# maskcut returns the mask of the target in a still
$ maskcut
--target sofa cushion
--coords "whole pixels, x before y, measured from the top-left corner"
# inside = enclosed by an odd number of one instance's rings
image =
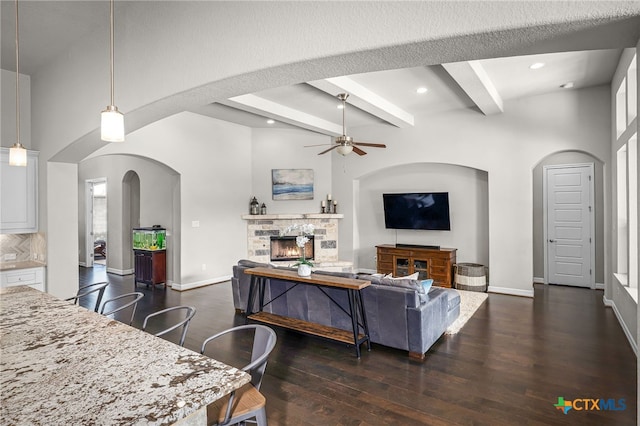
[[[400,287],[417,291],[418,293],[423,294],[425,293],[423,288],[419,281],[408,279],[396,279],[382,278],[371,276],[366,277],[368,278],[362,278],[369,280],[373,284],[389,286],[394,287]]]
[[[242,259],[238,261],[238,266],[247,267],[245,268],[265,267],[269,268],[273,267],[270,264],[266,263],[262,263],[250,260],[244,259]]]
[[[393,277],[392,274],[387,274],[384,278],[395,280],[407,279],[408,280],[417,280],[419,276],[419,273],[417,272],[415,273],[407,276],[397,277]]]
[[[358,275],[354,273],[350,272],[327,271],[322,270],[314,270],[313,273],[315,274],[333,276],[338,277],[347,278],[351,279],[358,278]]]

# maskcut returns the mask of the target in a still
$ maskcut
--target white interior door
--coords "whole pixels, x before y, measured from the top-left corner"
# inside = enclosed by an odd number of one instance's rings
[[[593,268],[595,254],[593,237],[594,233],[593,190],[593,164],[581,165],[545,166],[546,242],[546,283],[595,288],[595,278]]]

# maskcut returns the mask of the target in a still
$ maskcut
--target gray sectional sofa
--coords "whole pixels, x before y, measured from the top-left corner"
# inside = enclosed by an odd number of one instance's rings
[[[371,275],[334,272],[314,271],[314,273],[370,280],[372,285],[361,291],[369,328],[371,342],[407,351],[411,357],[423,359],[427,351],[440,337],[460,313],[460,298],[456,290],[433,287],[426,294],[419,280],[390,280]],[[314,286],[300,285],[292,289],[296,283],[270,278],[265,287],[265,300],[276,299],[273,303],[266,305],[264,311],[347,330],[352,330],[351,319]],[[233,266],[232,284],[234,307],[238,313],[246,311],[251,277],[243,271],[253,267],[274,267],[268,264],[242,260]],[[348,305],[346,292],[337,289],[323,288],[331,297],[345,309]]]

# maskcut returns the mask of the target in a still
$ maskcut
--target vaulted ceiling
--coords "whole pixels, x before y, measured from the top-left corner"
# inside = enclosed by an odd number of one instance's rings
[[[480,114],[499,114],[504,111],[506,102],[523,97],[564,90],[572,90],[609,83],[622,49],[607,49],[500,58],[389,70],[344,76],[280,87],[245,94],[195,108],[192,112],[255,128],[279,127],[288,128],[301,128],[332,136],[342,135],[342,111],[337,108],[340,103],[336,97],[337,93],[349,93],[346,121],[347,128],[377,124],[400,127],[413,126],[425,116],[459,108],[473,108]],[[56,56],[63,55],[68,46],[92,31],[106,31],[105,2],[20,2],[20,19],[21,73],[34,74]],[[14,28],[14,1],[2,1],[2,69],[15,69]],[[540,69],[530,69],[533,63],[545,64]],[[425,93],[416,93],[419,88],[427,89]]]

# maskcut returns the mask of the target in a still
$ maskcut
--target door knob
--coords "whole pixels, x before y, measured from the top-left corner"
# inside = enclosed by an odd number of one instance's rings
[[[554,243],[556,241],[553,239],[549,239],[550,244],[551,243]]]

